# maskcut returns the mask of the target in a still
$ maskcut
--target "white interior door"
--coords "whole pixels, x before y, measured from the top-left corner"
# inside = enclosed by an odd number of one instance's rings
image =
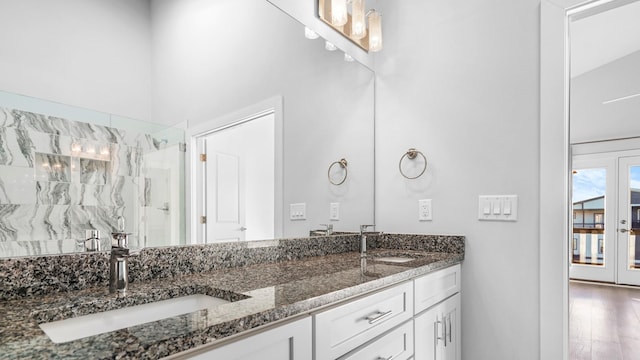
[[[223,146],[224,141],[220,141],[215,135],[206,139],[206,159],[205,163],[207,187],[206,228],[206,243],[225,241],[241,241],[245,239],[244,233],[245,229],[244,183],[243,157],[239,150]]]
[[[570,278],[577,279],[607,282],[615,282],[616,270],[616,239],[615,224],[616,220],[615,207],[616,167],[615,158],[597,158],[591,157],[573,157],[573,185],[572,189],[573,217],[573,228],[571,241],[569,245],[570,267]]]
[[[202,190],[204,201],[201,208],[202,214],[206,219],[202,231],[206,243],[250,240],[271,239],[275,236],[275,161],[274,114],[270,113],[231,124],[202,137],[201,152],[207,156],[203,163]]]
[[[640,201],[640,156],[632,156],[619,158],[619,180],[618,211],[619,216],[618,223],[618,283],[634,285],[640,285],[640,235]]]

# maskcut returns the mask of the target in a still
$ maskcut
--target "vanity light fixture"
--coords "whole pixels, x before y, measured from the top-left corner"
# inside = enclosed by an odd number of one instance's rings
[[[352,0],[352,27],[351,36],[356,39],[361,39],[366,36],[367,32],[365,21],[365,0]]]
[[[380,13],[374,9],[365,12],[365,0],[318,0],[318,10],[319,18],[334,29],[367,52],[377,52],[382,50],[382,17]],[[347,4],[351,4],[351,12],[348,12]]]
[[[335,26],[343,26],[348,23],[349,17],[347,7],[347,0],[329,0],[331,8],[331,23]]]
[[[382,24],[381,26],[382,19],[381,14],[375,10],[371,10],[368,15],[369,27],[369,50],[373,52],[377,52],[382,50]]]

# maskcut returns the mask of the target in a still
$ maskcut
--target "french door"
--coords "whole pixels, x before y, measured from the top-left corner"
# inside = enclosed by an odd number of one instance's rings
[[[619,160],[619,186],[620,192],[618,206],[618,222],[617,227],[618,233],[618,277],[617,282],[623,284],[640,285],[640,235],[640,215],[640,156],[622,157]]]
[[[600,153],[599,155],[577,156],[573,158],[573,185],[572,189],[573,217],[573,228],[570,248],[570,278],[625,284],[640,285],[640,244],[636,238],[636,233],[640,233],[640,156],[615,156]]]

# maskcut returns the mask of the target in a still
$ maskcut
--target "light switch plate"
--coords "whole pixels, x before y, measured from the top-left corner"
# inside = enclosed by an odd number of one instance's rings
[[[518,195],[480,195],[478,202],[478,219],[488,221],[517,221]]]
[[[330,203],[330,220],[337,221],[339,220],[339,203]]]
[[[430,221],[433,219],[432,214],[432,200],[430,199],[421,199],[423,200],[418,200],[418,217],[419,221]]]
[[[296,203],[294,204],[290,204],[290,220],[306,220],[306,203]]]

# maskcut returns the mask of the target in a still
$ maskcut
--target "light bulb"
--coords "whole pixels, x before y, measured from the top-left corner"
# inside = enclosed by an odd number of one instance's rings
[[[348,19],[347,14],[347,4],[346,0],[331,0],[331,24],[335,26],[343,26],[347,23]]]
[[[355,39],[361,39],[366,36],[365,13],[365,0],[352,0],[352,14],[351,37]]]
[[[369,25],[369,51],[376,52],[382,50],[383,45],[382,40],[381,17],[380,13],[379,13],[374,10],[368,15]]]
[[[349,62],[353,62],[354,60],[354,58],[348,54],[346,53],[344,53],[344,61]]]
[[[325,41],[325,49],[329,51],[334,51],[338,48],[335,45],[328,41]]]
[[[305,27],[305,37],[308,39],[312,39],[310,40],[316,39],[320,36],[315,32],[307,27]]]

